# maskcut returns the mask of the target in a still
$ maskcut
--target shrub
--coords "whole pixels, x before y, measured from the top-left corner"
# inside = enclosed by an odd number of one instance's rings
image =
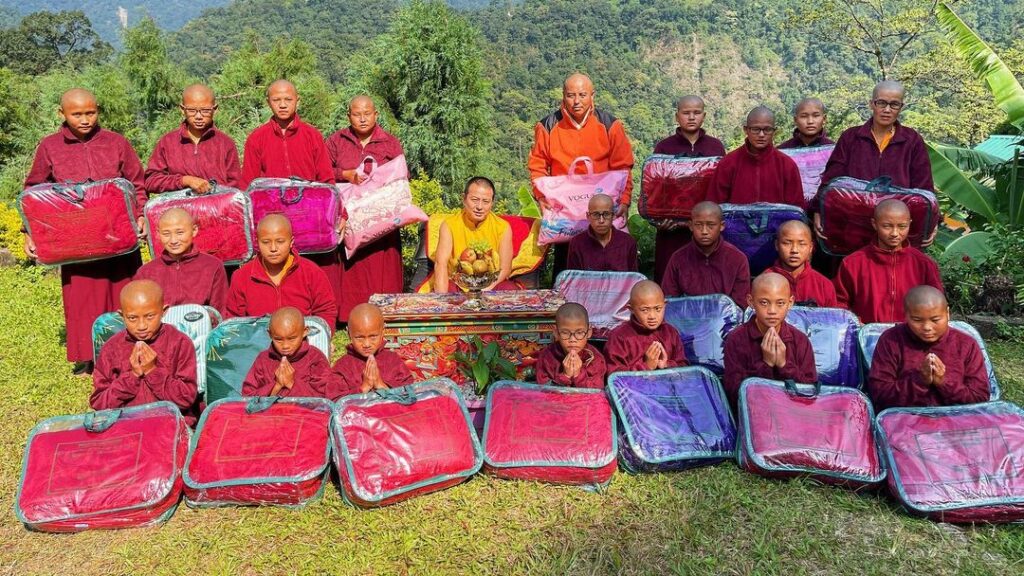
[[[1008,315],[1024,315],[1024,259],[1020,258],[1024,251],[1024,231],[995,226],[990,228],[991,236],[989,242],[990,252],[984,260],[976,260],[966,255],[957,254],[940,258],[940,264],[943,280],[952,311],[962,314],[981,312]]]
[[[24,251],[23,238],[21,231],[22,221],[20,215],[17,210],[5,203],[0,202],[0,249],[8,249],[18,262],[24,262],[27,258]]]

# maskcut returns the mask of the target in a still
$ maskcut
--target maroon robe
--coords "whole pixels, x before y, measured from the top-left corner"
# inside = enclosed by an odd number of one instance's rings
[[[142,266],[135,275],[134,280],[146,279],[155,281],[163,290],[165,305],[197,304],[212,307],[222,314],[225,314],[228,289],[227,278],[223,264],[218,258],[198,252],[194,247],[177,261],[165,251],[157,258]]]
[[[711,294],[724,294],[732,298],[741,308],[746,306],[751,282],[748,259],[742,252],[727,241],[720,239],[718,244],[709,256],[705,256],[696,244],[692,241],[674,254],[669,262],[662,280],[661,286],[666,296],[697,296]]]
[[[775,147],[781,149],[791,149],[822,146],[835,143],[829,138],[824,130],[818,134],[816,138],[806,145],[802,139],[798,129],[794,129],[792,137]]]
[[[940,273],[936,264],[932,259],[917,249],[907,245],[896,251],[883,250],[875,244],[871,244],[848,256],[843,260],[834,282],[839,305],[854,312],[863,323],[898,322],[905,318],[903,299],[907,292],[915,286],[926,284],[944,291]]]
[[[805,264],[803,272],[795,277],[777,261],[768,271],[780,274],[789,280],[794,299],[795,305],[835,308],[839,306],[833,282],[817,271],[811,268],[809,263]]]
[[[756,377],[782,381],[793,380],[798,383],[814,384],[818,380],[813,349],[807,336],[784,321],[779,328],[779,335],[786,348],[786,365],[781,368],[768,366],[764,361],[761,347],[764,336],[756,324],[756,317],[751,319],[727,335],[724,347],[725,373],[722,380],[723,388],[734,411],[736,410],[740,387],[745,378]]]
[[[326,275],[315,264],[292,251],[293,260],[281,281],[280,285],[275,285],[270,278],[259,255],[240,267],[232,276],[226,307],[227,317],[246,316],[259,316],[271,314],[282,307],[291,306],[299,309],[304,316],[317,316],[323,319],[332,330],[337,316],[337,308]]]
[[[719,164],[709,184],[707,199],[719,203],[749,204],[759,202],[780,203],[805,208],[801,176],[796,162],[772,146],[757,153],[752,151],[747,142],[724,156]]]
[[[575,236],[568,242],[568,252],[566,269],[577,270],[632,272],[638,272],[638,250],[636,241],[631,235],[611,227],[611,240],[603,247],[589,226],[586,231]]]
[[[37,148],[32,166],[25,180],[25,187],[47,182],[80,182],[116,178],[123,178],[131,182],[135,188],[137,204],[135,216],[140,216],[147,197],[144,185],[144,174],[140,161],[128,141],[119,134],[98,127],[80,141],[65,124],[55,133],[44,138]],[[69,362],[84,362],[92,360],[92,324],[99,315],[118,309],[120,291],[130,280],[141,265],[141,253],[137,250],[128,254],[102,260],[61,266],[62,295],[66,328],[67,358]]]
[[[552,342],[539,353],[536,363],[536,379],[539,384],[549,384],[568,387],[604,389],[607,368],[605,359],[601,352],[588,343],[580,353],[583,364],[580,375],[570,378],[564,374],[562,367],[566,354],[559,342]]]
[[[297,114],[286,130],[282,130],[272,118],[251,133],[245,142],[241,186],[247,188],[255,178],[282,178],[295,177],[306,180],[333,184],[336,180],[322,135],[316,128],[303,122]],[[325,272],[336,303],[342,299],[342,277],[341,250],[337,249],[326,253],[305,256]],[[333,319],[329,324],[333,328],[338,320]]]
[[[344,289],[339,300],[339,321],[346,324],[351,309],[361,303],[366,303],[374,293],[398,293],[403,291],[403,272],[400,230],[396,230],[363,247],[350,259],[345,255],[341,254],[343,270],[342,274]],[[327,139],[326,146],[337,182],[344,182],[343,171],[372,166],[364,159],[373,158],[379,166],[404,154],[399,140],[376,125],[365,147],[350,127],[335,132]]]
[[[283,397],[307,397],[328,398],[329,391],[337,388],[337,376],[332,372],[329,361],[321,351],[304,340],[298,350],[287,358],[294,370],[292,389],[282,388],[277,395]],[[276,384],[275,373],[282,359],[281,355],[272,344],[269,348],[263,351],[258,355],[244,380],[242,390],[243,396],[269,396]]]
[[[678,331],[671,325],[664,322],[655,330],[649,330],[641,326],[631,317],[630,321],[617,327],[610,332],[604,350],[607,363],[607,374],[623,371],[648,371],[644,356],[651,343],[655,341],[661,342],[668,356],[667,368],[687,366],[681,339]]]
[[[186,123],[182,123],[180,127],[166,134],[158,141],[149,160],[145,175],[146,190],[150,193],[160,193],[187,188],[182,182],[182,176],[193,176],[227,186],[238,187],[241,175],[241,171],[236,144],[231,137],[214,127],[209,128],[202,134],[198,143],[192,143]]]
[[[334,365],[333,370],[339,378],[339,387],[332,391],[330,399],[335,400],[347,395],[361,393],[362,375],[366,365],[367,359],[360,355],[350,344],[344,356],[338,359]],[[414,383],[413,375],[402,359],[395,353],[382,347],[374,356],[377,363],[381,379],[386,385],[392,388],[404,386]]]
[[[977,342],[969,335],[952,328],[935,343],[928,344],[917,338],[904,322],[885,331],[879,339],[875,349],[867,384],[867,391],[877,412],[890,407],[940,406],[987,402],[990,398],[990,391],[983,354]],[[922,380],[919,369],[929,352],[937,355],[946,368],[943,386],[926,385]]]
[[[96,410],[100,410],[142,405],[159,401],[168,401],[179,407],[190,426],[194,425],[198,414],[196,403],[198,393],[197,380],[196,350],[191,340],[171,325],[163,324],[152,339],[146,343],[157,353],[156,367],[149,373],[139,377],[132,372],[130,356],[137,341],[125,329],[114,335],[101,349],[93,374],[94,390],[90,398],[90,406]]]
[[[893,137],[883,152],[879,153],[878,147],[871,132],[872,121],[870,118],[865,124],[847,129],[840,137],[827,163],[821,179],[822,189],[834,178],[845,176],[870,181],[883,175],[892,178],[892,185],[903,187],[934,190],[931,166],[924,140],[917,132],[897,122]]]

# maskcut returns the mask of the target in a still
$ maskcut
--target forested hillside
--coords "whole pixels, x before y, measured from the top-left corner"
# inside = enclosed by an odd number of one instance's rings
[[[190,20],[199,16],[205,9],[229,4],[230,0],[0,0],[0,6],[22,15],[44,10],[48,11],[77,10],[83,11],[101,37],[113,44],[120,44],[120,24],[118,18],[118,8],[123,7],[127,12],[129,26],[136,24],[144,17],[151,16],[164,30],[177,30]]]

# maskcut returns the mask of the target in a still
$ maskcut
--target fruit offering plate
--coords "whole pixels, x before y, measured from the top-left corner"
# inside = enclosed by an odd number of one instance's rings
[[[481,293],[478,298],[481,302],[481,308],[477,310],[466,309],[464,304],[473,297],[466,293],[422,294],[377,294],[371,297],[370,302],[378,306],[382,311],[386,321],[404,321],[442,319],[461,316],[512,317],[552,316],[565,301],[561,294],[553,290],[523,290],[521,291],[494,291]]]

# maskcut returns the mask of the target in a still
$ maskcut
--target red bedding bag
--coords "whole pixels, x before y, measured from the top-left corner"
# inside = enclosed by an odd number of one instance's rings
[[[17,204],[24,226],[36,245],[37,259],[41,264],[56,265],[104,259],[129,253],[138,247],[138,230],[135,214],[138,209],[135,188],[129,181],[119,178],[83,183],[45,183],[30,187],[19,194]]]
[[[859,488],[877,485],[884,481],[885,473],[873,435],[874,413],[869,398],[856,389],[842,387],[801,385],[758,378],[749,378],[743,382],[739,397],[739,441],[737,456],[740,466],[750,472],[772,478],[809,476],[825,483]]]
[[[877,236],[871,225],[871,220],[875,207],[885,199],[895,199],[903,201],[911,211],[911,224],[908,239],[912,246],[920,248],[925,240],[936,231],[941,218],[938,201],[934,193],[927,190],[903,188],[892,186],[888,177],[881,177],[869,182],[847,177],[833,179],[820,193],[817,202],[823,233],[826,238],[818,238],[824,251],[832,255],[845,256],[872,243]]]
[[[890,491],[910,512],[940,521],[955,523],[996,523],[1024,521],[1024,409],[1006,402],[989,402],[971,405],[918,408],[890,408],[880,413],[877,419],[878,442],[888,466]]]
[[[157,230],[160,217],[169,209],[182,208],[189,212],[198,228],[194,241],[195,248],[200,252],[212,255],[226,264],[237,265],[247,261],[253,254],[253,246],[250,234],[252,210],[249,197],[238,189],[216,185],[208,194],[196,195],[189,189],[157,195],[149,199],[144,208],[144,212],[149,232],[148,238],[151,253],[155,259],[164,250]]]
[[[638,205],[638,213],[646,219],[653,221],[668,219],[681,221],[689,220],[692,209],[696,204],[706,199],[707,189],[721,157],[679,157],[671,155],[655,154],[645,160],[642,168],[641,189]]]
[[[437,378],[408,386],[343,397],[335,405],[331,432],[335,464],[338,470],[343,498],[351,505],[361,508],[385,506],[459,484],[479,470],[483,461],[481,448],[464,401],[455,383],[448,378]]]
[[[275,505],[299,508],[317,499],[322,495],[329,467],[329,430],[332,404],[321,398],[252,397],[219,400],[208,406],[200,418],[190,450],[184,472],[186,502],[191,506],[204,507],[227,505]]]
[[[611,407],[603,390],[582,389],[540,385],[514,381],[501,381],[491,385],[488,392],[484,436],[484,459],[487,470],[502,478],[534,480],[555,483],[598,487],[608,483],[616,470],[617,443],[615,422]]]
[[[177,407],[170,402],[159,402],[141,406],[51,418],[40,423],[31,431],[25,448],[21,478],[16,498],[15,513],[28,529],[49,532],[75,532],[93,529],[111,529],[159,525],[168,520],[176,508],[182,492],[181,471],[188,451],[189,431]]]

